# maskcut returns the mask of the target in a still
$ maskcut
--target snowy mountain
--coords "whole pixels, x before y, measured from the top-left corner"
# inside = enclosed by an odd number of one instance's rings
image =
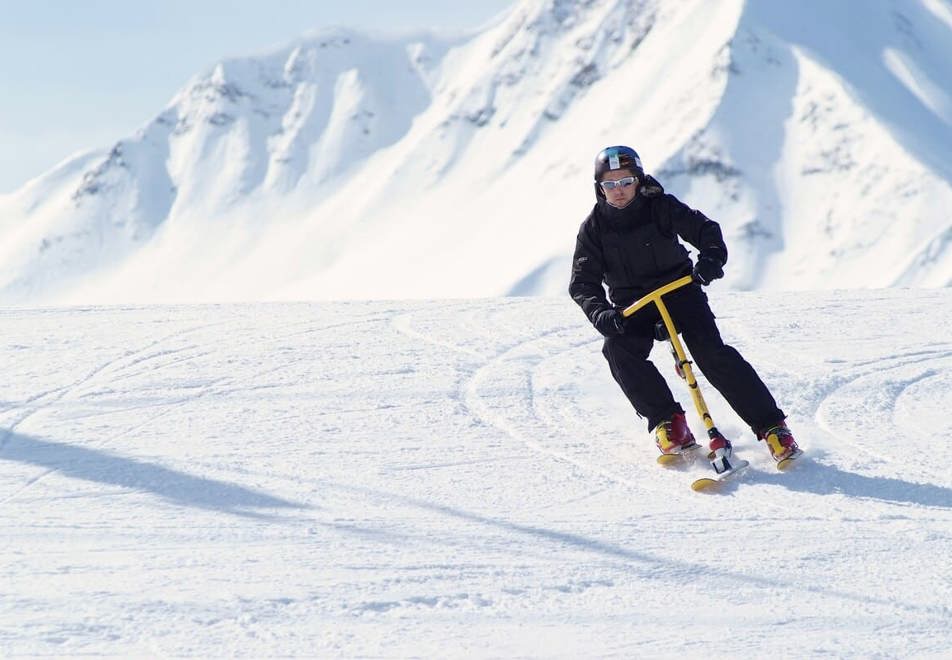
[[[725,337],[755,365],[785,410],[807,456],[790,472],[778,473],[765,449],[702,378],[701,386],[716,421],[751,465],[746,475],[719,494],[694,493],[688,484],[708,467],[669,471],[655,465],[655,444],[610,377],[599,338],[567,297],[454,301],[342,302],[108,307],[2,310],[4,377],[0,383],[0,654],[4,657],[486,657],[637,658],[860,657],[945,658],[952,643],[949,549],[952,542],[952,474],[946,461],[952,403],[952,341],[934,332],[952,317],[950,289],[813,292],[729,292],[717,285],[710,289]],[[655,355],[677,396],[690,409],[690,397],[660,344]],[[688,417],[697,435],[704,429],[692,410]]]
[[[524,0],[490,27],[472,35],[367,35],[339,29],[317,33],[269,55],[227,60],[195,78],[141,131],[103,151],[77,155],[0,201],[0,302],[11,303],[428,297],[559,293],[564,291],[576,229],[592,204],[591,161],[605,144],[630,143],[667,188],[720,222],[732,253],[725,283],[740,290],[949,285],[952,280],[952,66],[952,4],[947,0],[814,0],[793,5],[762,0],[589,0]]]

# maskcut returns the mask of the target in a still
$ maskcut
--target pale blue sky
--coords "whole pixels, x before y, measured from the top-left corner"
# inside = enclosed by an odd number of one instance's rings
[[[460,2],[429,0],[0,0],[0,145],[0,193],[12,191],[76,151],[109,146],[155,116],[190,77],[224,57],[256,53],[288,42],[310,30],[337,25],[389,30],[421,28],[467,29],[481,25],[513,4],[515,0],[476,0]]]

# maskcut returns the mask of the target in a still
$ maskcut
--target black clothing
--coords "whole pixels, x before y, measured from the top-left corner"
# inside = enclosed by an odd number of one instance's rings
[[[698,259],[693,271],[693,277],[696,282],[705,286],[709,285],[712,281],[723,277],[724,273],[722,268],[723,264],[716,260],[705,256]]]
[[[664,302],[697,367],[744,421],[754,430],[763,429],[784,418],[774,399],[749,363],[732,347],[724,343],[715,324],[715,317],[708,304],[706,295],[698,285],[689,285],[664,296]],[[661,319],[657,307],[651,304],[627,319],[624,334],[605,338],[603,353],[608,361],[612,375],[639,414],[647,419],[649,431],[662,421],[670,419],[674,412],[683,412],[682,407],[675,401],[668,385],[655,366],[648,358],[654,342],[654,326]]]
[[[648,175],[633,201],[621,210],[600,199],[579,230],[574,257],[569,293],[594,325],[601,312],[626,307],[656,288],[692,273],[693,265],[679,237],[698,249],[700,258],[722,265],[727,262],[727,250],[718,224],[664,192],[658,182]],[[756,430],[785,418],[756,372],[735,349],[723,343],[704,293],[696,283],[667,294],[663,299],[697,366],[747,424]],[[647,358],[654,342],[654,325],[660,318],[656,305],[647,306],[625,321],[624,334],[606,336],[603,351],[613,375],[639,415],[648,419],[649,430],[682,409],[675,401],[663,377]]]
[[[623,308],[658,287],[692,272],[692,263],[686,250],[678,240],[678,235],[699,250],[700,254],[719,260],[722,265],[727,262],[727,250],[722,238],[719,225],[663,191],[658,182],[648,175],[633,201],[623,209],[616,209],[603,200],[599,201],[581,227],[578,235],[569,292],[593,323],[598,312],[612,307],[605,295],[602,282],[608,285],[611,302]]]
[[[597,313],[594,323],[595,328],[605,337],[623,334],[625,331],[625,326],[626,320],[620,311],[615,309],[607,309]]]

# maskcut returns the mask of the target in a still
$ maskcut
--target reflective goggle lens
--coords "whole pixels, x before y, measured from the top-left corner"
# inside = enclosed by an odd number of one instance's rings
[[[603,181],[599,183],[602,189],[606,191],[615,189],[616,188],[622,188],[630,186],[634,184],[635,180],[635,176],[628,176],[630,177],[625,177],[616,181]]]

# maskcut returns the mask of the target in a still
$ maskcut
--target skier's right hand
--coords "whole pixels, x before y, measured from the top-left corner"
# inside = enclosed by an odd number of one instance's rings
[[[595,328],[603,335],[607,337],[622,335],[625,331],[624,324],[624,317],[621,312],[615,309],[606,309],[598,313],[595,318],[594,323]]]

